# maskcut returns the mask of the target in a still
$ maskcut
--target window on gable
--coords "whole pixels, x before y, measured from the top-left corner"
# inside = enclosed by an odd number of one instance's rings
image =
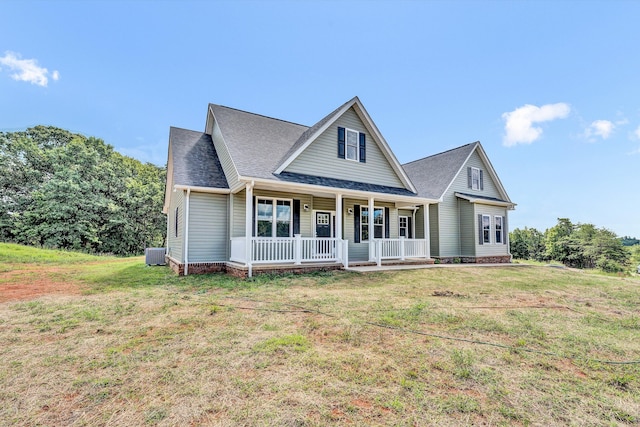
[[[358,153],[359,155],[358,138],[359,133],[350,129],[346,129],[346,158],[350,160],[359,161]]]
[[[468,167],[467,170],[468,174],[467,179],[468,177],[468,188],[475,190],[484,190],[483,179],[483,173],[482,169],[477,168],[473,167]]]
[[[379,239],[383,238],[384,234],[385,226],[385,221],[384,208],[377,208],[377,206],[374,210],[373,220],[374,230],[374,238]],[[369,241],[369,211],[368,207],[361,207],[361,241]]]
[[[292,205],[291,200],[285,200],[258,198],[256,205],[256,227],[257,231],[256,235],[259,237],[292,237]]]
[[[482,227],[483,243],[491,243],[491,219],[489,215],[482,215]]]
[[[496,216],[494,217],[495,225],[495,243],[503,243],[503,217],[501,216]]]
[[[480,170],[477,168],[472,168],[474,167],[471,168],[472,174],[472,189],[477,190],[481,189],[480,188]]]

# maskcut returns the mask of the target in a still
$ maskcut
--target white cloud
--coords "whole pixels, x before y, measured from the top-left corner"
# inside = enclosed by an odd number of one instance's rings
[[[14,72],[11,76],[14,80],[27,82],[45,87],[48,85],[48,78],[49,72],[45,67],[40,67],[35,59],[22,59],[20,54],[9,51],[7,51],[3,57],[0,57],[0,64],[7,67]],[[60,77],[59,72],[54,70],[51,76],[54,80],[58,80]]]
[[[638,126],[638,127],[634,132],[634,136],[639,139],[640,139],[640,126]]]
[[[557,103],[555,104],[547,104],[540,107],[528,104],[518,108],[511,112],[503,113],[502,117],[505,122],[505,135],[503,139],[503,145],[508,146],[513,146],[519,144],[530,144],[539,138],[543,132],[542,128],[532,126],[536,123],[540,123],[568,117],[571,109],[567,103]]]
[[[614,123],[608,120],[594,120],[585,130],[584,134],[586,138],[593,142],[595,140],[591,137],[594,135],[599,136],[603,139],[607,139],[612,133],[616,126]]]

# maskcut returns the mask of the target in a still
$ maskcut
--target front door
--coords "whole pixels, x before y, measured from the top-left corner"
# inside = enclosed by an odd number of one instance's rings
[[[315,236],[319,238],[327,238],[332,237],[331,216],[331,212],[315,211]]]
[[[315,211],[315,237],[320,240],[315,241],[315,257],[319,259],[328,259],[334,256],[335,252],[334,242],[328,238],[333,237],[333,229],[332,225],[333,213],[326,211]]]

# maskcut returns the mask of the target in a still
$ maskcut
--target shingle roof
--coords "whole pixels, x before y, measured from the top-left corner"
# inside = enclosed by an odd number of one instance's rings
[[[171,126],[169,140],[173,162],[173,185],[182,185],[219,188],[228,188],[228,184],[210,136],[205,133],[172,127]]]
[[[373,184],[339,179],[322,177],[288,172],[283,172],[275,177],[283,181],[337,188],[370,192],[409,196],[416,196],[414,193],[407,189]]]
[[[214,104],[209,104],[218,123],[230,154],[240,175],[249,176],[259,178],[273,179],[273,173],[279,165],[282,158],[309,127],[297,124]]]
[[[462,197],[469,200],[473,200],[477,199],[484,200],[492,202],[498,202],[508,204],[513,204],[511,201],[493,197],[485,196],[474,194],[465,193],[459,192],[455,192],[456,196]]]
[[[418,191],[418,196],[427,198],[438,199],[441,197],[455,177],[466,160],[479,143],[475,142],[415,161],[404,164],[403,168]]]

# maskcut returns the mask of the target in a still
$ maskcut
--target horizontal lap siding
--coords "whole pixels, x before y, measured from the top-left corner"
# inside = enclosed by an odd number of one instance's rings
[[[458,199],[460,220],[460,233],[461,251],[460,255],[467,256],[475,256],[477,238],[477,234],[473,232],[477,225],[477,221],[474,220],[474,205],[468,201]]]
[[[167,254],[180,262],[184,261],[183,257],[184,235],[184,193],[182,190],[178,190],[172,193],[170,205],[167,214]],[[175,216],[176,206],[178,209],[178,236],[175,235]]]
[[[330,211],[334,211],[336,210],[336,206],[335,199],[331,198],[322,198],[314,197],[313,200],[313,209],[316,210]]]
[[[228,196],[212,194],[192,192],[189,197],[190,201],[189,212],[189,248],[188,259],[189,263],[223,261],[228,260],[228,220],[227,216],[228,210]]]
[[[429,221],[430,241],[430,245],[431,255],[435,256],[439,256],[439,237],[440,233],[439,226],[439,205],[435,204],[433,205],[429,205]]]
[[[238,183],[238,174],[229,154],[226,146],[224,143],[220,128],[217,122],[214,122],[212,135],[211,134],[215,149],[226,177],[229,187],[232,188]]]
[[[502,243],[495,244],[495,215],[506,217],[507,213],[506,208],[502,207],[478,204],[475,204],[475,232],[476,256],[509,255],[509,245]],[[479,240],[479,229],[477,215],[481,214],[490,215],[491,219],[491,243],[480,245],[477,243]],[[506,239],[508,230],[503,230],[503,239]]]
[[[362,182],[400,188],[405,188],[382,152],[353,109],[351,108],[314,141],[285,170],[290,172]],[[337,127],[344,127],[366,134],[366,163],[362,163],[337,157]]]
[[[246,226],[245,216],[246,190],[243,190],[233,195],[233,199],[232,216],[231,220],[232,222],[232,237],[241,237],[245,236],[245,224]]]

